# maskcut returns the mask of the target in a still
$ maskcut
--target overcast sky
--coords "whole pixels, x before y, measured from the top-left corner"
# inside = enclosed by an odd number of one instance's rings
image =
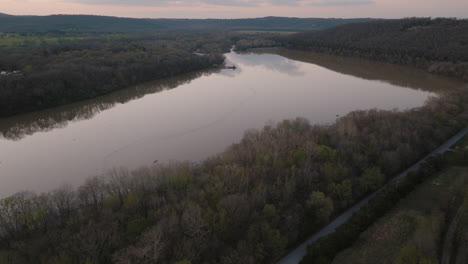
[[[5,13],[19,15],[77,14],[90,14],[128,17],[169,18],[230,18],[276,16],[312,17],[366,17],[397,18],[413,16],[450,17],[468,18],[468,0],[151,0],[0,0],[0,13]]]

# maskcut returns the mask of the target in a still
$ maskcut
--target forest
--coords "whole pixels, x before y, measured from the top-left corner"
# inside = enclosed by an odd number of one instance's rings
[[[302,49],[345,56],[353,56],[399,64],[404,64],[424,69],[432,73],[445,75],[461,79],[468,80],[468,20],[441,18],[409,18],[405,19],[383,20],[374,20],[365,22],[344,24],[332,28],[295,34],[282,39],[284,47]]]
[[[307,255],[301,263],[329,264],[334,263],[375,263],[377,259],[383,263],[412,264],[424,263],[428,264],[447,263],[466,263],[468,255],[466,251],[466,239],[468,224],[466,220],[468,216],[468,192],[466,191],[468,162],[468,136],[467,135],[450,148],[456,151],[449,151],[429,159],[417,170],[410,172],[406,178],[392,181],[386,188],[369,201],[360,211],[355,213],[349,220],[334,232],[320,239],[309,245]],[[385,260],[381,259],[385,254]]]
[[[176,162],[145,167],[131,172],[123,168],[113,170],[104,175],[90,178],[77,189],[67,186],[42,194],[22,192],[0,201],[0,263],[146,263],[272,263],[303,239],[324,225],[332,218],[383,184],[464,127],[468,120],[468,96],[464,90],[456,90],[432,99],[423,107],[402,112],[373,110],[352,112],[329,126],[310,125],[305,119],[286,120],[259,130],[247,131],[240,142],[231,146],[224,152],[200,163]]]
[[[0,42],[6,39],[18,38],[21,42],[4,43],[0,50],[0,105],[0,117],[52,107],[98,96],[139,83],[213,67],[224,63],[223,53],[229,50],[232,42],[229,35],[220,33],[170,32],[165,34],[104,35],[88,36],[78,34],[70,39],[57,37],[56,35],[37,35],[33,37],[25,37],[18,35],[10,34],[0,38]],[[205,52],[204,56],[194,55],[195,50]]]

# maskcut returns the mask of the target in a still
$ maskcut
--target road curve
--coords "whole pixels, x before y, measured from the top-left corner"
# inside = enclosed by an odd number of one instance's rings
[[[360,210],[362,206],[366,204],[370,199],[387,187],[389,183],[388,183],[381,188],[368,196],[340,215],[326,226],[318,232],[313,235],[291,252],[287,255],[278,261],[277,264],[298,264],[303,258],[307,252],[307,246],[320,238],[329,234],[335,231],[335,229],[344,223],[356,212]],[[426,161],[427,159],[436,155],[444,153],[446,151],[465,135],[468,133],[468,127],[451,138],[446,142],[442,145],[430,153],[422,159],[400,174],[393,179],[396,180],[404,178],[411,172],[414,171],[420,167],[422,163]]]

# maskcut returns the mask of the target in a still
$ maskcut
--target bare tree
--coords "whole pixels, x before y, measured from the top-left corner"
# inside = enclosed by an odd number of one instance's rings
[[[126,248],[115,253],[113,257],[114,263],[119,264],[149,264],[158,263],[162,256],[165,248],[167,244],[161,227],[158,225],[143,234],[139,240],[136,245]]]

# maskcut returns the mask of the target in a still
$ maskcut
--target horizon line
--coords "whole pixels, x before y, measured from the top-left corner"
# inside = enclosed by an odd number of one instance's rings
[[[44,15],[12,14],[4,13],[0,12],[0,17],[2,19],[1,15],[15,17],[37,17],[60,16],[85,16],[108,17],[116,18],[137,19],[148,19],[152,20],[161,19],[176,19],[207,20],[211,19],[216,20],[228,20],[251,19],[274,18],[287,18],[310,19],[341,19],[345,20],[358,19],[363,19],[386,20],[398,19],[417,18],[429,18],[433,19],[442,18],[454,19],[463,20],[467,20],[468,18],[444,16],[412,16],[385,18],[387,17],[323,17],[313,16],[309,17],[301,16],[273,16],[275,15],[267,16],[250,17],[228,18],[222,18],[210,17],[202,18],[186,17],[182,18],[172,17],[141,17],[121,16],[117,16],[94,14],[86,14],[82,13],[72,14],[56,13],[52,13]]]

